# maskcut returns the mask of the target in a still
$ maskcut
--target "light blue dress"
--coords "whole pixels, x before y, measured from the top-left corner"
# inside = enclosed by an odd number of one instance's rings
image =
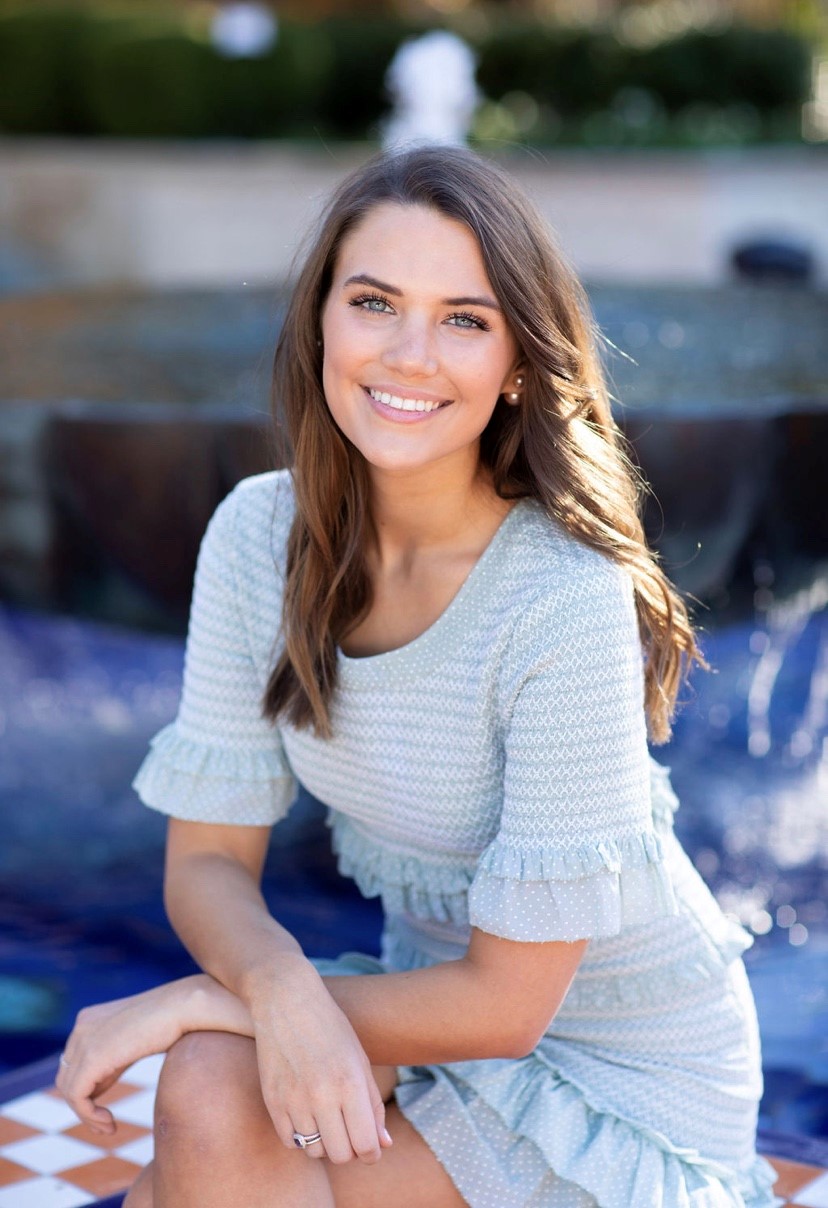
[[[287,814],[298,778],[326,805],[340,868],[368,896],[381,895],[386,919],[380,960],[354,952],[318,965],[324,972],[356,973],[411,969],[462,956],[472,927],[521,942],[591,939],[568,995],[530,1056],[401,1068],[396,1101],[474,1208],[770,1208],[774,1174],[753,1146],[762,1085],[757,1020],[741,957],[751,938],[723,915],[672,833],[673,795],[666,770],[649,760],[645,732],[642,659],[630,578],[617,565],[573,539],[531,500],[515,505],[448,609],[425,633],[399,650],[359,660],[339,654],[339,681],[332,708],[333,738],[325,741],[285,724],[276,729],[261,717],[262,696],[276,655],[287,538],[294,507],[290,476],[281,471],[247,479],[219,506],[203,542],[196,577],[180,709],[176,721],[157,735],[134,784],[147,805],[179,818],[233,824],[269,825]]]

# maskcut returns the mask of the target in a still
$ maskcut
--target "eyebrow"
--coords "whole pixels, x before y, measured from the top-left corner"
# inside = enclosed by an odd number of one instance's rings
[[[393,296],[402,297],[403,293],[400,289],[379,280],[367,274],[357,274],[350,277],[344,282],[344,286],[355,284],[369,285]],[[488,296],[462,296],[442,299],[443,304],[452,306],[471,305],[485,307],[500,312],[501,308],[495,300]]]

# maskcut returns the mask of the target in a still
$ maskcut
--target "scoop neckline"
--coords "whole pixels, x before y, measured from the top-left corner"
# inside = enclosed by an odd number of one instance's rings
[[[373,675],[399,665],[415,663],[423,665],[432,661],[431,656],[443,649],[450,636],[464,628],[463,618],[476,592],[476,586],[503,546],[504,537],[513,525],[517,514],[522,514],[529,500],[524,497],[517,500],[501,521],[490,540],[448,605],[423,632],[403,645],[377,654],[362,656],[347,656],[338,645],[336,650],[339,669],[344,678],[355,680]]]

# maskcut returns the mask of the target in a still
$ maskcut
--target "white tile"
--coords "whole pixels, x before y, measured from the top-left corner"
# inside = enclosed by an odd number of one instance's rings
[[[809,1208],[828,1208],[828,1173],[824,1173],[815,1180],[799,1190],[791,1200],[793,1204],[805,1206]]]
[[[154,1153],[154,1142],[152,1134],[147,1134],[146,1136],[138,1138],[114,1150],[115,1155],[143,1166],[147,1165],[152,1160]]]
[[[58,1135],[45,1135],[26,1138],[0,1147],[0,1154],[10,1160],[18,1163],[42,1175],[49,1175],[105,1156],[105,1150],[70,1137]]]
[[[59,1131],[79,1123],[79,1119],[65,1101],[38,1091],[10,1101],[2,1106],[2,1114],[21,1123],[46,1131]]]
[[[129,1083],[149,1088],[156,1086],[165,1058],[165,1054],[156,1054],[141,1059],[128,1069],[123,1075],[124,1080]]]
[[[95,1198],[88,1193],[61,1180],[49,1178],[36,1178],[0,1188],[0,1208],[80,1208],[97,1202]]]
[[[154,1089],[141,1091],[117,1101],[109,1106],[116,1119],[145,1127],[152,1128],[154,1107],[155,1093]]]

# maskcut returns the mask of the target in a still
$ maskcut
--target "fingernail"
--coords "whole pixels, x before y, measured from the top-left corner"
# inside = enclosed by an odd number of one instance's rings
[[[393,1139],[386,1128],[383,1128],[384,1137],[389,1143],[393,1143]]]

